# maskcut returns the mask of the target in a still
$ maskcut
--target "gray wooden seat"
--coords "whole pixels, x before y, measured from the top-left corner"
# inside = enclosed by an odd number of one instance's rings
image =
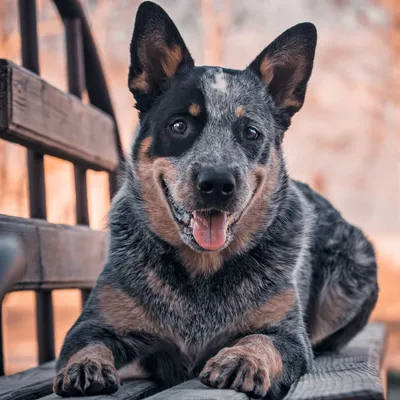
[[[386,331],[384,325],[379,323],[371,323],[340,352],[321,355],[316,358],[314,369],[292,385],[291,389],[285,399],[296,400],[361,399],[384,400],[384,386],[381,378],[382,360],[385,348]],[[133,400],[146,398],[150,400],[218,400],[228,399],[243,400],[249,399],[246,395],[229,390],[216,390],[205,386],[197,380],[192,380],[167,390],[160,392],[153,382],[144,380],[125,381],[117,393],[111,396],[105,396],[83,397],[82,399],[129,399]],[[0,399],[38,399],[55,400],[60,398],[52,393],[52,379],[54,375],[54,363],[50,363],[10,376],[0,378]]]

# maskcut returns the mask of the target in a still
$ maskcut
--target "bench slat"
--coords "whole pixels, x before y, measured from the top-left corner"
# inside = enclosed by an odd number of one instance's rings
[[[285,400],[322,400],[359,399],[384,400],[384,390],[380,375],[380,371],[385,345],[386,332],[382,324],[375,323],[370,325],[339,353],[328,354],[317,357],[313,371],[303,377],[293,385]],[[153,382],[142,380],[125,382],[116,394],[109,396],[103,396],[87,397],[88,400],[111,399],[131,399],[136,400],[146,398],[150,400],[225,400],[229,399],[242,400],[249,399],[246,395],[229,390],[215,390],[203,385],[197,380],[192,380],[156,394],[157,388]],[[43,397],[48,400],[55,400],[60,398],[51,393],[54,373],[54,363],[48,363],[37,368],[7,377],[0,378],[0,400],[17,399],[17,400],[37,398]]]
[[[149,400],[187,400],[229,400],[231,399],[236,400],[247,400],[250,398],[246,395],[232,390],[220,389],[213,389],[204,385],[199,380],[195,379],[183,383],[179,385],[150,397]]]
[[[51,393],[52,389],[55,366],[55,361],[41,365],[40,367],[34,368],[10,376],[0,377],[0,400],[11,400],[36,399],[47,395]]]
[[[38,152],[47,154],[77,163],[87,168],[112,171],[118,167],[118,154],[115,140],[114,123],[110,116],[92,106],[83,104],[79,99],[72,95],[63,92],[44,81],[38,76],[8,60],[0,59],[0,137],[21,144]]]
[[[370,324],[340,352],[320,356],[316,358],[314,370],[305,375],[297,382],[293,384],[285,400],[337,400],[346,399],[359,400],[363,399],[376,400],[384,400],[384,390],[380,375],[381,365],[385,347],[386,333],[384,325],[379,323]],[[227,390],[213,390],[203,385],[197,380],[192,380],[150,397],[149,400],[182,400],[200,399],[215,400],[235,399],[246,400],[248,396]]]
[[[25,272],[21,280],[14,286],[12,290],[20,290],[70,288],[92,288],[103,266],[107,249],[107,233],[93,230],[83,226],[72,226],[53,224],[40,220],[30,219],[0,215],[0,234],[16,235],[20,240],[22,251],[25,256]]]
[[[316,358],[314,370],[304,376],[296,383],[292,387],[285,400],[306,400],[351,399],[356,400],[360,399],[384,400],[384,389],[380,374],[386,343],[386,330],[384,325],[380,323],[371,323],[344,348],[339,353],[322,355]]]
[[[79,397],[79,399],[94,400],[98,400],[100,399],[105,400],[109,399],[128,400],[137,400],[147,398],[158,391],[157,386],[153,382],[145,380],[138,380],[134,381],[130,381],[126,382],[121,386],[117,392],[112,395],[107,395],[85,396]],[[61,398],[54,393],[43,398],[43,400],[60,400]]]

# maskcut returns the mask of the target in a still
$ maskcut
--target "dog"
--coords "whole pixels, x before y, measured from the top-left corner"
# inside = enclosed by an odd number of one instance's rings
[[[341,348],[365,326],[378,297],[377,270],[373,246],[359,229],[347,223],[331,204],[307,185],[291,179],[286,172],[281,142],[294,114],[302,107],[313,65],[317,36],[313,23],[301,23],[287,30],[262,51],[244,70],[196,65],[177,28],[163,9],[152,2],[142,2],[138,9],[130,50],[129,88],[134,97],[140,118],[140,128],[136,136],[120,188],[112,202],[109,218],[110,239],[107,260],[81,316],[67,334],[57,365],[54,391],[61,396],[71,396],[114,393],[119,387],[119,369],[124,367],[137,377],[148,377],[164,388],[198,376],[203,384],[216,388],[230,388],[253,397],[276,399],[286,394],[292,383],[312,368],[314,354]]]

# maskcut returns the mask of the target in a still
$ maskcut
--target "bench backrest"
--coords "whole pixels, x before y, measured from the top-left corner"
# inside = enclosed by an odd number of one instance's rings
[[[106,249],[106,233],[89,230],[89,220],[86,175],[87,169],[109,172],[110,196],[117,190],[117,171],[124,161],[118,129],[104,75],[92,35],[79,0],[53,0],[64,23],[66,41],[68,81],[69,93],[64,93],[39,78],[38,44],[35,0],[19,0],[19,11],[23,68],[7,60],[0,58],[0,138],[23,145],[28,149],[28,168],[30,219],[0,215],[0,235],[15,236],[19,239],[24,261],[22,277],[10,290],[35,290],[39,364],[55,358],[54,345],[53,312],[51,290],[61,288],[78,288],[82,290],[83,303],[87,297],[102,266]],[[46,204],[44,170],[44,154],[53,156],[72,162],[74,166],[77,227],[46,223]],[[4,375],[1,316],[0,310],[0,375]],[[91,105],[82,104],[81,97],[86,87]]]

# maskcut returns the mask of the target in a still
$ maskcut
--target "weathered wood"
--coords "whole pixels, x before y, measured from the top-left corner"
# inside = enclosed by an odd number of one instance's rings
[[[87,227],[79,226],[74,227],[48,223],[44,221],[33,219],[27,220],[22,218],[0,215],[0,232],[15,236],[20,239],[22,250],[25,255],[25,273],[19,282],[14,286],[13,290],[36,289],[79,288],[91,288],[103,266],[107,249],[107,233],[98,231],[94,231]]]
[[[37,399],[52,393],[53,378],[55,374],[55,362],[51,362],[42,365],[37,368],[33,368],[13,375],[2,377],[0,379],[0,400],[8,400]]]
[[[124,382],[117,392],[112,395],[105,395],[87,396],[79,397],[79,399],[94,400],[105,400],[109,399],[128,400],[137,400],[146,398],[157,392],[159,390],[154,382],[149,381],[145,380],[133,380],[131,381]],[[51,395],[44,397],[43,400],[60,400],[60,397],[55,394],[51,394]]]
[[[115,126],[111,117],[90,105],[85,105],[74,96],[63,92],[45,82],[36,75],[22,68],[7,60],[0,59],[0,137],[23,145],[35,151],[45,153],[77,163],[84,167],[96,170],[104,170],[113,171],[118,165],[118,157],[115,140]]]
[[[19,285],[32,284],[33,289],[35,285],[39,285],[41,280],[41,273],[38,236],[37,231],[37,227],[30,220],[0,215],[0,235],[5,236],[12,235],[19,239],[22,251],[25,255],[24,270],[22,277],[19,281]]]
[[[204,385],[198,380],[194,379],[183,383],[179,385],[150,397],[149,400],[182,400],[180,399],[189,400],[249,400],[249,397],[243,393],[239,393],[233,390],[221,389],[213,389]]]
[[[54,287],[54,285],[68,286],[79,288],[91,287],[95,281],[103,266],[107,249],[107,236],[105,232],[94,231],[89,228],[82,226],[73,227],[47,224],[39,227],[39,234],[42,258],[43,276],[43,287]]]
[[[350,342],[347,346],[337,353],[327,353],[316,358],[314,369],[293,385],[285,400],[300,400],[333,399],[338,400],[343,399],[362,400],[360,399],[384,400],[384,389],[380,374],[386,343],[386,330],[383,324],[377,323],[370,324]]]
[[[386,331],[383,325],[374,323],[368,326],[347,346],[339,352],[322,355],[316,358],[315,366],[313,370],[294,383],[285,400],[298,400],[361,399],[384,400],[384,392],[380,372],[385,346]],[[131,399],[135,400],[146,398],[150,400],[226,400],[230,399],[243,400],[249,399],[246,395],[230,390],[215,390],[203,385],[197,380],[192,380],[156,394],[157,388],[153,382],[144,380],[127,381],[113,396],[101,396],[87,397],[88,400],[113,399]],[[59,398],[55,394],[50,394],[52,381],[54,374],[54,364],[52,363],[8,377],[0,378],[0,400],[7,399],[33,399],[46,395],[45,400],[55,400]]]
[[[26,0],[18,0],[18,5],[21,39],[22,61],[23,67],[29,70],[35,74],[39,75],[39,60],[36,7],[36,1]],[[52,298],[51,293],[38,291],[36,294],[36,324],[38,347],[38,362],[42,363],[50,361],[55,358],[54,347],[54,328]],[[27,159],[29,187],[29,201],[30,217],[37,218],[46,219],[47,215],[46,204],[46,192],[44,170],[44,155],[40,152],[36,152],[28,148],[27,155]],[[13,100],[12,92],[9,98]]]
[[[316,357],[314,369],[293,384],[285,400],[309,400],[350,399],[355,400],[359,399],[384,400],[384,390],[380,375],[382,360],[385,348],[386,331],[383,324],[375,323],[369,325],[348,344],[344,349],[337,353],[330,353]],[[248,396],[227,390],[213,390],[203,385],[197,380],[192,380],[150,397],[149,400],[199,400],[203,399],[212,400],[234,399],[247,400]]]

